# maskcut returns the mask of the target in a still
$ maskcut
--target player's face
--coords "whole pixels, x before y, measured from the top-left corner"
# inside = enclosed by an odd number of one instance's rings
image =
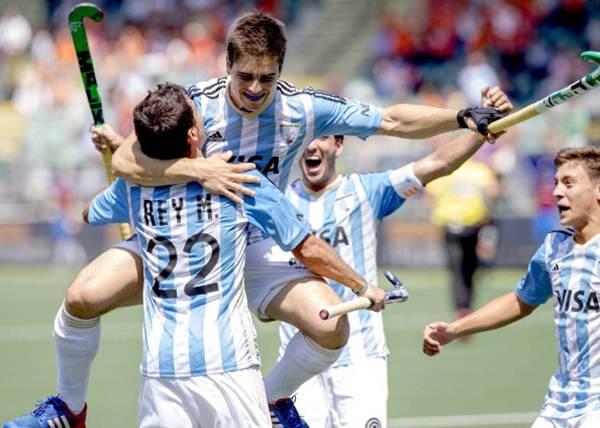
[[[559,213],[561,225],[574,227],[576,231],[580,231],[589,223],[591,219],[597,217],[600,213],[599,200],[600,202],[600,184],[599,180],[592,180],[586,170],[580,163],[571,161],[560,166],[555,176],[555,188],[553,194],[555,198]]]
[[[336,142],[334,136],[328,136],[315,139],[309,144],[303,153],[300,163],[304,182],[307,187],[314,191],[319,191],[335,180],[336,176],[336,171],[335,164],[337,156],[342,152],[343,147],[342,143]]]
[[[273,56],[260,56],[242,55],[235,63],[227,67],[227,71],[231,79],[229,89],[229,93],[231,98],[238,108],[244,111],[251,112],[259,110],[269,98],[269,96],[275,89],[280,73],[277,58]]]

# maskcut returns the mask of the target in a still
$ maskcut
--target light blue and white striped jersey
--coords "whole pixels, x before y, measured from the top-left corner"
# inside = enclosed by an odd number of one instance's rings
[[[380,221],[400,207],[406,199],[401,196],[407,188],[407,175],[412,176],[412,164],[398,170],[367,174],[352,174],[348,176],[338,176],[335,182],[319,193],[310,192],[299,179],[289,186],[286,195],[305,217],[316,235],[330,244],[346,263],[372,284],[377,284],[376,235]],[[370,311],[356,311],[348,314],[350,326],[350,336],[348,342],[334,367],[348,365],[366,358],[387,356],[389,352],[386,344],[381,313]],[[295,327],[285,323],[280,323],[280,358],[288,342],[297,331]],[[356,298],[349,288],[333,281],[328,281],[343,301]]]
[[[541,415],[546,417],[562,419],[572,418],[590,411],[600,409],[600,234],[583,245],[576,244],[573,238],[573,231],[566,229],[549,233],[541,246],[531,260],[527,272],[515,289],[517,296],[526,303],[532,305],[540,305],[552,297],[553,301],[559,367],[550,380]]]
[[[284,191],[287,185],[291,169],[295,162],[295,158],[302,153],[307,144],[315,138],[327,135],[352,135],[365,139],[372,135],[379,129],[382,118],[382,109],[311,88],[299,90],[286,81],[279,80],[270,101],[266,103],[262,111],[250,114],[239,111],[233,104],[228,95],[228,76],[199,83],[188,88],[188,94],[203,117],[207,140],[203,150],[206,156],[231,150],[234,162],[254,162],[260,171]]]
[[[289,250],[297,246],[310,232],[309,225],[279,190],[267,179],[255,170],[252,174],[261,178],[260,184],[249,186],[257,192],[255,198],[245,198],[244,206],[237,206],[228,199],[206,193],[198,183],[156,187],[142,187],[117,179],[107,190],[96,197],[91,205],[88,217],[90,224],[101,224],[126,221],[131,218],[139,238],[144,269],[144,321],[142,375],[167,378],[195,376],[233,371],[259,365],[260,361],[256,341],[256,334],[247,305],[243,276],[247,243],[247,227],[249,223],[273,239],[283,248]]]

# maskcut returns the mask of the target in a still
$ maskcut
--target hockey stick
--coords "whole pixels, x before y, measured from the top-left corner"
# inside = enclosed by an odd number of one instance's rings
[[[84,24],[83,21],[85,17],[99,23],[103,18],[103,12],[96,5],[89,3],[79,3],[70,12],[68,17],[69,27],[73,41],[78,60],[79,67],[88,101],[89,106],[91,110],[95,125],[99,125],[104,124],[104,119],[102,105],[88,42]],[[102,153],[103,163],[106,176],[109,184],[114,180],[112,173],[111,163],[112,155],[110,148],[106,147]],[[120,234],[122,239],[126,239],[131,236],[129,224],[124,223],[119,225]]]
[[[319,315],[321,319],[325,320],[360,309],[368,309],[372,304],[371,300],[366,297],[362,296],[349,301],[344,302],[321,309]],[[408,292],[403,284],[398,277],[388,271],[384,272],[386,278],[394,287],[386,292],[386,304],[403,302],[408,299]]]
[[[594,88],[600,84],[600,67],[597,67],[595,70],[583,77],[577,81],[562,89],[553,93],[546,97],[529,105],[521,110],[492,123],[488,127],[491,133],[495,134],[512,126],[543,113],[556,106],[581,95],[586,92]],[[590,51],[586,51],[580,55],[585,60],[594,64],[600,66],[600,52]]]

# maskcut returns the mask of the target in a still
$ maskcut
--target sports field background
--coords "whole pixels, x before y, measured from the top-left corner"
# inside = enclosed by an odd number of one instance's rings
[[[410,294],[409,302],[388,307],[384,316],[388,341],[392,353],[389,362],[390,401],[389,406],[390,427],[520,427],[529,426],[543,399],[548,381],[556,362],[551,311],[549,304],[540,308],[529,318],[502,330],[477,336],[469,344],[454,343],[436,358],[427,358],[420,352],[422,328],[430,321],[452,317],[444,271],[410,271],[395,269],[408,286]],[[77,271],[34,267],[2,267],[2,309],[0,313],[0,422],[31,409],[34,402],[55,391],[55,360],[52,333],[53,318],[69,283]],[[129,308],[116,311],[103,318],[101,347],[93,369],[89,399],[88,427],[93,428],[122,428],[135,427],[141,345],[141,308]],[[480,278],[477,301],[482,302],[510,290],[521,275],[521,271],[496,270],[483,273]],[[264,368],[271,368],[277,351],[277,332],[275,323],[257,323]]]

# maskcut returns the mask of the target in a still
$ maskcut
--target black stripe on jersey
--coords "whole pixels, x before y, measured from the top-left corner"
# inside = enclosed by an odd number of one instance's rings
[[[202,89],[201,89],[196,86],[192,87],[188,92],[188,95],[193,99],[200,96],[205,96],[209,98],[218,98],[218,92],[223,89],[226,85],[226,78],[219,78],[216,82]]]
[[[307,87],[300,91],[296,90],[291,90],[287,87],[280,83],[284,82],[279,80],[277,89],[284,95],[289,96],[294,96],[304,94],[310,95],[316,98],[320,98],[337,103],[346,104],[347,100],[344,98],[328,92],[320,90],[317,90],[311,87]]]

